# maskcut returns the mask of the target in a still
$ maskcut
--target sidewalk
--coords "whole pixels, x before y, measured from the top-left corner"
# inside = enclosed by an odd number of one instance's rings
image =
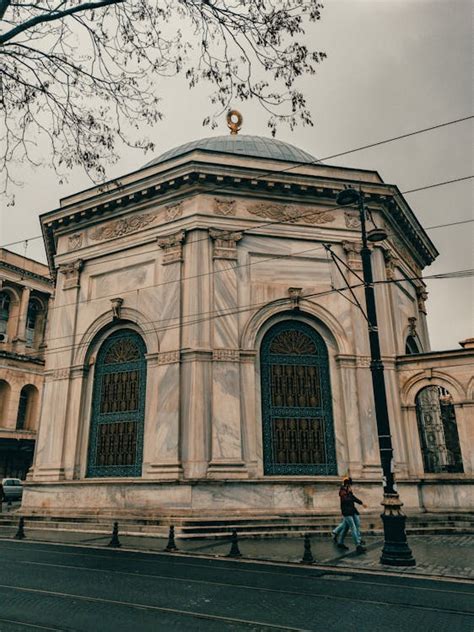
[[[316,565],[341,569],[396,573],[474,580],[474,535],[451,535],[414,535],[409,537],[409,543],[418,564],[414,567],[388,567],[379,563],[383,541],[380,536],[365,536],[367,553],[356,555],[349,536],[346,541],[350,551],[340,551],[327,536],[311,536],[312,552]],[[302,533],[293,537],[277,538],[239,538],[239,545],[243,560],[256,560],[285,563],[300,563],[304,550]],[[107,546],[111,536],[58,530],[33,529],[27,528],[25,532],[27,541],[32,541],[98,547]],[[224,558],[230,550],[230,539],[211,539],[175,540],[178,550],[177,555],[188,554]],[[147,536],[127,536],[118,534],[123,549],[130,549],[146,552],[163,552],[167,543],[167,539]],[[0,530],[0,539],[10,539],[14,537],[17,528],[8,527]]]

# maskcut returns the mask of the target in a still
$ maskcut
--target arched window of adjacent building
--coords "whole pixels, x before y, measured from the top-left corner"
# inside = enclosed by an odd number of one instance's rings
[[[10,312],[10,295],[6,292],[0,292],[0,342],[7,342],[8,323]]]
[[[142,338],[133,330],[123,329],[115,332],[108,337],[100,348],[95,365],[92,408],[89,441],[87,476],[95,477],[114,476],[140,476],[142,468],[146,378],[145,344]]]
[[[406,341],[405,350],[405,354],[408,355],[417,354],[421,352],[418,342],[415,336],[411,335],[408,335]]]
[[[424,469],[426,473],[463,472],[463,466],[456,420],[455,409],[451,395],[447,390],[437,385],[424,387],[416,396],[416,408],[420,441],[423,455]]]
[[[17,415],[16,430],[34,429],[35,423],[38,392],[36,387],[32,385],[26,385],[21,390],[20,395]]]
[[[35,339],[36,335],[38,322],[38,318],[42,310],[42,305],[38,299],[32,298],[29,302],[27,314],[26,327],[26,344],[29,346],[34,346]]]
[[[4,380],[0,380],[0,426],[4,426],[6,425],[8,410],[9,403],[11,390],[10,385]]]
[[[264,473],[270,475],[286,474],[291,475],[337,474],[332,411],[332,403],[327,346],[321,336],[309,325],[299,321],[284,321],[273,326],[266,334],[262,342],[260,357],[261,363],[262,413],[263,427]]]

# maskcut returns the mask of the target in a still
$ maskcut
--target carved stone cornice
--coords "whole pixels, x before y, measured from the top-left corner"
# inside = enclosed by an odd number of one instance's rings
[[[223,349],[214,349],[212,357],[213,361],[240,362],[240,353],[238,349],[227,349],[221,348]]]
[[[98,227],[89,234],[89,238],[93,241],[102,241],[119,237],[138,231],[144,228],[154,221],[158,217],[158,212],[153,212],[120,219],[110,222],[103,226]]]
[[[50,286],[54,285],[53,280],[49,277],[35,273],[5,261],[1,259],[0,264],[0,270],[3,269],[8,270],[19,275],[21,279],[27,278],[36,280],[46,284]],[[18,281],[12,280],[11,283],[15,283]]]
[[[276,221],[291,224],[302,223],[315,225],[328,223],[335,221],[335,216],[332,212],[318,210],[312,207],[295,204],[284,204],[269,202],[259,202],[259,203],[248,206],[247,211],[252,214],[267,218]]]
[[[241,240],[243,236],[243,232],[231,232],[223,230],[211,229],[208,231],[214,243],[213,254],[213,259],[218,259],[237,260],[238,255],[237,250],[237,242]]]
[[[182,249],[185,238],[185,231],[181,230],[173,234],[157,238],[157,243],[159,247],[163,249],[164,253],[163,261],[163,265],[166,265],[183,261],[183,256]]]
[[[82,270],[85,262],[81,259],[71,262],[60,264],[58,267],[60,273],[66,277],[63,284],[63,289],[66,290],[79,287],[80,274]]]

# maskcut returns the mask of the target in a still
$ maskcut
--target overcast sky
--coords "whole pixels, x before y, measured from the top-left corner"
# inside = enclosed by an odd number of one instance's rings
[[[279,129],[277,137],[300,147],[320,158],[369,143],[472,114],[473,110],[472,76],[473,72],[472,27],[472,4],[469,0],[326,0],[321,21],[307,31],[317,49],[327,51],[328,59],[321,65],[317,76],[306,79],[306,91],[315,122],[315,128]],[[473,174],[472,127],[469,121],[376,148],[362,151],[329,163],[378,170],[386,182],[397,184],[402,191]],[[16,192],[16,207],[2,210],[0,245],[40,234],[39,214],[57,208],[60,198],[90,186],[90,182],[82,172],[73,173],[68,183],[60,186],[54,174],[43,169],[34,171],[26,164],[22,174],[25,185]],[[474,290],[472,278],[429,281],[428,315],[433,349],[456,348],[459,341],[474,335]],[[211,132],[201,127],[201,121],[210,111],[205,90],[188,93],[183,81],[172,79],[161,83],[165,120],[149,133],[157,145],[157,155],[169,148],[202,136],[227,133],[224,120],[220,129]],[[405,196],[424,227],[473,218],[472,180]],[[427,231],[441,254],[425,275],[474,267],[474,223]],[[245,117],[242,133],[268,135],[265,113],[255,104],[236,104]],[[114,177],[136,169],[152,157],[127,149],[122,160],[111,168],[108,175]],[[41,239],[28,242],[26,255],[45,261]],[[10,248],[23,254],[26,248],[23,244]]]

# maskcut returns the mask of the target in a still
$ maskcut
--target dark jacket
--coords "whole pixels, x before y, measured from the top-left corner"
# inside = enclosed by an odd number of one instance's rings
[[[356,497],[348,487],[341,486],[339,493],[341,508],[341,512],[343,516],[349,516],[358,515],[358,511],[355,506],[355,503],[362,505],[362,501]]]

